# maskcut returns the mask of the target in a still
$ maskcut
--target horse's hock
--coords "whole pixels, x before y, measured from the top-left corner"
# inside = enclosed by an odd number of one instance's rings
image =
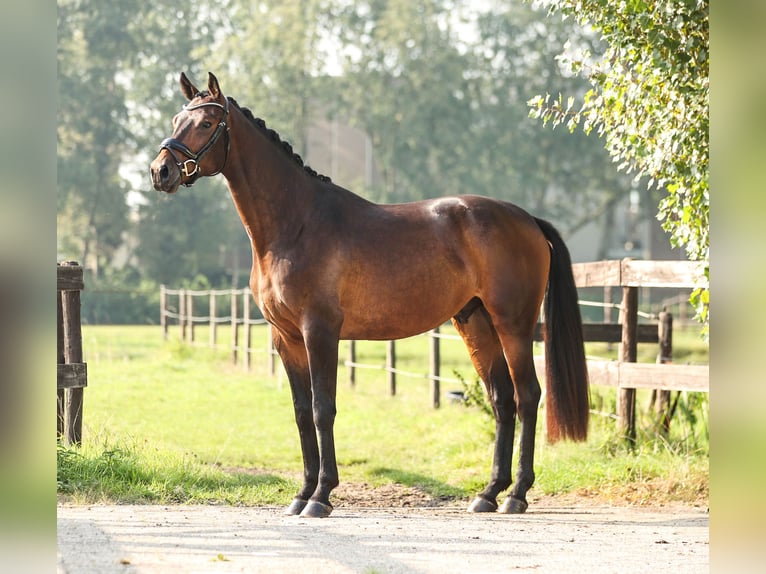
[[[84,287],[82,267],[76,262],[57,263],[57,436],[63,439],[66,444],[80,444],[82,439],[83,390],[87,383],[87,370],[83,358],[80,306],[81,302],[80,293]]]

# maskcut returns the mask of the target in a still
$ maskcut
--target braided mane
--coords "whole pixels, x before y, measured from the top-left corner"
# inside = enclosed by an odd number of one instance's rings
[[[329,182],[331,181],[330,177],[320,174],[304,163],[300,155],[294,151],[290,143],[283,141],[276,131],[267,127],[263,119],[255,117],[250,109],[240,106],[233,97],[228,97],[229,102],[235,106],[260,130],[266,135],[269,140],[279,147],[312,177],[315,177],[322,181]]]

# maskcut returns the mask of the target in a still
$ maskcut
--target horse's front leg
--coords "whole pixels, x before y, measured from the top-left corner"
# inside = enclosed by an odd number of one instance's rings
[[[339,483],[334,440],[334,422],[336,414],[336,387],[337,377],[339,330],[322,325],[312,325],[303,330],[311,378],[313,417],[318,442],[320,461],[318,484],[308,503],[300,515],[306,517],[328,517],[333,509],[329,499],[330,493]]]
[[[282,335],[277,329],[273,327],[272,334],[275,348],[279,354],[288,377],[292,395],[296,422],[298,429],[304,466],[303,486],[287,509],[285,513],[291,515],[299,515],[305,508],[319,481],[319,473],[320,461],[319,450],[313,418],[311,382],[305,347],[302,339],[291,339]]]

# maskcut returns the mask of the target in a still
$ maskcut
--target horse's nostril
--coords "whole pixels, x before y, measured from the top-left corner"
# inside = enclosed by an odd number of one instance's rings
[[[167,165],[163,165],[160,169],[159,175],[161,180],[165,180],[168,178],[169,172]]]

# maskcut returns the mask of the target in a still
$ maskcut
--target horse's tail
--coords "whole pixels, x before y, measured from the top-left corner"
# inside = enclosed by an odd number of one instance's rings
[[[555,442],[563,438],[583,442],[587,437],[589,410],[589,387],[581,318],[569,251],[557,230],[547,221],[535,218],[538,225],[551,245],[551,259],[548,283],[544,306],[546,379],[546,408],[547,438],[549,442]]]

